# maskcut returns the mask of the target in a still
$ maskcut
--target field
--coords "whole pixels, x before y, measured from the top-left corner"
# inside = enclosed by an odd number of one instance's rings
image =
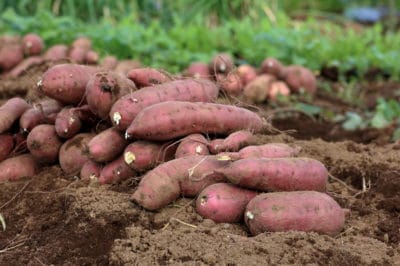
[[[128,22],[119,23],[108,40],[100,32],[106,28],[111,32],[113,28],[102,20],[96,27],[92,25],[82,29],[84,23],[73,26],[92,39],[94,48],[102,57],[111,54],[121,59],[130,58],[139,59],[143,65],[161,68],[175,74],[181,72],[193,61],[208,61],[216,51],[228,51],[234,56],[236,65],[246,62],[258,67],[261,61],[268,55],[276,57],[286,64],[299,64],[309,67],[317,77],[318,89],[315,95],[295,94],[275,102],[246,106],[263,112],[276,130],[256,135],[258,144],[278,142],[301,146],[300,156],[314,158],[324,163],[330,174],[327,192],[344,208],[350,209],[344,228],[339,235],[333,237],[322,234],[291,231],[287,232],[267,232],[252,237],[244,223],[216,223],[197,214],[195,210],[194,199],[182,197],[158,211],[148,211],[131,201],[130,197],[137,187],[142,176],[132,177],[114,184],[104,185],[64,173],[58,164],[44,166],[37,175],[13,181],[0,181],[0,211],[3,229],[0,233],[0,265],[270,265],[400,265],[400,142],[399,65],[394,57],[399,52],[400,34],[386,32],[385,25],[364,26],[353,22],[345,25],[347,30],[340,36],[333,35],[342,27],[320,18],[305,19],[301,18],[291,19],[285,17],[274,32],[270,22],[257,22],[247,37],[262,36],[272,44],[267,48],[250,48],[255,43],[246,43],[244,38],[236,37],[237,45],[230,44],[229,28],[237,28],[237,36],[244,35],[251,20],[229,22],[227,27],[215,26],[207,36],[197,21],[187,26],[187,43],[179,21],[168,29],[158,30],[159,22],[135,25],[138,35],[129,37],[127,41],[117,37],[128,28]],[[33,103],[44,96],[37,92],[37,82],[55,62],[46,61],[29,68],[17,77],[0,76],[0,104],[17,95]],[[58,43],[69,44],[76,36],[70,29],[62,39],[56,38],[56,28],[63,23],[70,23],[69,17],[62,23],[61,18],[47,14],[54,24],[42,23],[43,38],[48,46]],[[35,28],[34,19],[8,13],[4,17],[9,23],[0,32],[24,34]],[[220,94],[218,103],[238,104],[237,99]],[[322,29],[318,28],[318,21],[327,28],[319,42],[309,44]],[[200,42],[207,43],[208,37],[214,40],[206,46],[196,46],[196,33]],[[280,51],[279,31],[288,41]],[[139,37],[145,39],[136,48],[132,45]],[[257,35],[257,31],[266,28],[271,32]],[[351,41],[359,38],[361,44],[352,46]],[[290,25],[298,25],[297,34],[292,31]],[[22,21],[16,29],[13,21]],[[222,33],[223,42],[215,39]],[[150,37],[159,35],[151,42]]]

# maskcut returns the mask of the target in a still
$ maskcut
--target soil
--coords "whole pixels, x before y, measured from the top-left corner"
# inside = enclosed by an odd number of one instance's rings
[[[321,120],[313,120],[299,114],[295,116],[274,119],[272,124],[283,133],[258,135],[259,143],[282,142],[302,147],[301,155],[317,159],[325,164],[332,176],[329,181],[327,193],[334,197],[343,208],[351,209],[344,230],[335,237],[313,233],[294,232],[264,233],[257,236],[251,236],[243,223],[231,224],[217,224],[196,214],[193,199],[182,198],[158,211],[152,212],[144,210],[130,201],[130,196],[137,186],[138,178],[132,178],[115,185],[100,186],[94,182],[80,180],[73,176],[65,175],[58,166],[46,167],[33,178],[0,183],[0,211],[7,227],[0,232],[0,265],[164,265],[168,264],[191,265],[394,265],[400,265],[400,143],[391,143],[390,138],[392,127],[381,130],[368,129],[349,132],[342,129],[336,124]],[[4,100],[16,95],[32,100],[42,97],[34,90],[35,84],[46,66],[42,65],[28,71],[27,75],[11,80],[4,77],[0,79],[0,98]],[[331,101],[332,108],[338,108],[337,101]],[[321,101],[330,102],[321,97]]]

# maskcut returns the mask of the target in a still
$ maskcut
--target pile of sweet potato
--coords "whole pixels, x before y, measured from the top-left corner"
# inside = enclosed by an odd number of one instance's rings
[[[17,97],[8,100],[0,108],[0,181],[15,180],[25,177],[34,177],[42,167],[58,164],[66,174],[102,184],[111,184],[135,177],[141,179],[132,196],[132,201],[148,210],[160,209],[182,196],[196,198],[196,210],[202,216],[218,222],[245,222],[253,235],[266,231],[283,231],[290,230],[313,231],[334,235],[343,229],[345,212],[332,198],[325,194],[328,172],[322,162],[309,158],[297,157],[301,149],[282,143],[258,143],[256,134],[263,132],[267,125],[265,121],[258,113],[236,106],[216,103],[220,90],[219,83],[202,76],[191,78],[176,76],[155,69],[133,67],[122,72],[109,67],[70,63],[55,65],[48,69],[37,83],[37,92],[44,96],[36,102],[30,103]],[[212,65],[219,72],[233,68],[230,64],[218,62],[219,56]]]

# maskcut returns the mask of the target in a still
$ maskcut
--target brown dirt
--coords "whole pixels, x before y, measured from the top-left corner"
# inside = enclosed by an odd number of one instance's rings
[[[114,186],[101,186],[64,175],[58,166],[47,167],[31,179],[0,183],[0,211],[7,225],[4,231],[0,228],[0,265],[151,265],[156,264],[213,265],[217,264],[230,265],[302,265],[306,264],[321,265],[400,265],[400,153],[399,144],[391,143],[387,137],[390,130],[362,130],[350,133],[341,130],[335,125],[322,121],[316,122],[299,117],[273,121],[281,130],[298,129],[295,134],[259,135],[260,143],[282,142],[303,147],[300,155],[322,160],[332,175],[343,182],[330,178],[327,192],[334,197],[342,207],[351,210],[344,229],[340,235],[333,237],[311,233],[291,232],[262,234],[252,238],[243,224],[217,224],[196,214],[192,199],[181,199],[156,212],[146,211],[131,202],[129,198],[139,179],[134,178]],[[21,92],[10,90],[5,93],[6,88],[2,87],[0,94],[3,99],[15,95],[28,96],[30,91]],[[26,84],[20,87],[25,88],[32,85]]]

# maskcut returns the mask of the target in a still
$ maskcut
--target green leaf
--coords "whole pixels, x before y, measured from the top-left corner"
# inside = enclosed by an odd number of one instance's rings
[[[385,116],[382,112],[377,112],[371,120],[371,126],[377,128],[383,128],[389,125],[390,123],[391,122],[387,120]]]
[[[308,104],[302,103],[300,102],[295,105],[295,109],[296,108],[310,115],[315,115],[320,114],[322,109],[320,107]]]
[[[363,127],[364,123],[363,118],[358,114],[354,112],[346,112],[346,120],[342,123],[342,127],[347,130],[353,130],[358,129]]]

